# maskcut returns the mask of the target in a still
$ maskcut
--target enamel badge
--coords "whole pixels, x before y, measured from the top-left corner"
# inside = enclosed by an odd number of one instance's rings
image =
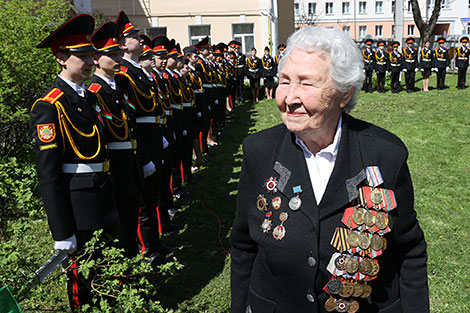
[[[257,198],[257,207],[260,212],[263,212],[267,210],[268,205],[267,200],[263,195],[259,195]]]
[[[48,143],[54,140],[56,136],[55,125],[54,123],[50,123],[48,124],[38,124],[37,126],[37,130],[38,138],[43,142]]]
[[[265,190],[272,194],[276,192],[277,192],[277,183],[276,178],[271,177],[268,179],[266,179],[266,181],[264,185]]]
[[[274,209],[274,210],[278,210],[281,206],[281,198],[282,197],[278,196],[272,199],[272,205]]]

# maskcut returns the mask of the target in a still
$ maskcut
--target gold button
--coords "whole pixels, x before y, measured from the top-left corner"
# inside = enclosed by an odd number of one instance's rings
[[[108,145],[106,143],[105,148],[106,149],[108,149]]]
[[[78,107],[77,110],[78,112],[82,112],[82,108]]]
[[[119,102],[119,100],[116,100],[117,105]]]
[[[129,129],[131,130],[131,132],[135,131],[132,129],[134,128]]]
[[[138,152],[134,150],[134,155],[138,154],[136,153]]]

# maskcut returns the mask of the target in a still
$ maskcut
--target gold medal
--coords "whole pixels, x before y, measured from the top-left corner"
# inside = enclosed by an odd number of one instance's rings
[[[360,297],[363,293],[363,287],[360,283],[356,282],[353,284],[354,290],[352,296],[355,297]]]
[[[351,313],[356,313],[359,309],[359,303],[355,300],[351,300],[349,303],[349,310],[346,312]]]
[[[369,227],[373,227],[375,224],[375,215],[371,212],[373,211],[368,210],[367,211],[364,216],[365,224]]]
[[[359,263],[358,260],[353,257],[351,257],[346,261],[345,268],[346,270],[349,274],[353,274],[357,272],[359,267]]]
[[[372,262],[368,259],[363,259],[359,264],[359,270],[361,274],[367,275],[371,272],[372,268]]]
[[[348,244],[352,247],[357,247],[359,243],[359,236],[356,232],[352,231],[352,232],[348,234],[348,239],[347,237]]]
[[[288,213],[286,212],[281,212],[279,218],[282,223],[285,222],[288,218]]]
[[[349,309],[349,302],[347,300],[343,299],[338,299],[336,302],[336,308],[335,306],[336,311],[341,312],[347,312]]]
[[[372,277],[377,276],[378,273],[380,269],[379,263],[377,262],[371,261],[372,268],[369,274],[368,275]]]
[[[268,218],[264,219],[264,220],[261,225],[260,225],[263,232],[264,233],[268,233],[271,229],[272,225],[272,221]]]
[[[327,312],[331,312],[335,309],[336,305],[336,299],[332,297],[330,297],[325,303],[325,309]]]
[[[257,207],[260,212],[263,212],[267,210],[268,203],[267,202],[266,198],[262,195],[260,194],[257,198]]]
[[[342,282],[343,288],[341,292],[340,291],[339,295],[344,298],[350,297],[353,294],[354,290],[353,284],[345,280],[345,281]]]
[[[372,292],[372,287],[369,285],[365,284],[364,286],[363,284],[363,295],[362,293],[361,298],[366,298],[370,296]]]
[[[379,205],[383,200],[383,198],[381,192],[377,189],[373,189],[370,194],[371,201],[376,205]]]
[[[387,228],[388,224],[388,219],[387,214],[382,212],[378,212],[376,216],[376,225],[379,229],[383,230]]]
[[[335,260],[335,265],[338,270],[344,270],[345,268],[345,264],[347,260],[346,256],[344,255],[339,255]]]
[[[387,239],[382,237],[383,245],[382,251],[385,251],[387,247]]]
[[[361,249],[366,250],[369,248],[370,244],[370,238],[368,233],[361,233],[358,240],[358,244]]]
[[[377,251],[382,250],[384,242],[383,243],[382,237],[376,236],[375,235],[371,238],[371,242],[370,245],[373,250]]]
[[[355,208],[353,212],[352,218],[355,223],[359,226],[363,224],[364,224],[364,213],[362,208]]]

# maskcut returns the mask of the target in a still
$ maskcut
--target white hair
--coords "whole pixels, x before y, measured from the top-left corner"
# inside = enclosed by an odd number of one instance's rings
[[[348,112],[352,110],[356,104],[359,92],[362,88],[364,76],[363,71],[363,60],[361,52],[354,41],[344,32],[337,29],[311,26],[307,26],[297,31],[290,36],[287,41],[287,45],[279,64],[279,72],[283,67],[285,62],[293,50],[297,49],[301,49],[307,52],[314,52],[328,56],[330,60],[330,65],[329,69],[330,75],[335,84],[336,89],[342,92],[348,92],[353,88],[353,93],[351,98],[344,110]]]

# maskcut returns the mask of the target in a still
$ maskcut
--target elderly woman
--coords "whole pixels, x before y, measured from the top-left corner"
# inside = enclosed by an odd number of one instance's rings
[[[339,30],[316,27],[306,27],[293,34],[289,39],[281,62],[276,100],[283,120],[282,124],[250,136],[244,142],[244,158],[238,193],[238,209],[231,236],[232,248],[231,289],[232,297],[231,313],[244,313],[360,312],[398,313],[403,312],[429,312],[426,261],[426,244],[413,207],[413,188],[406,160],[408,152],[401,140],[387,131],[352,117],[346,113],[354,107],[363,79],[363,63],[360,51],[349,37]]]

